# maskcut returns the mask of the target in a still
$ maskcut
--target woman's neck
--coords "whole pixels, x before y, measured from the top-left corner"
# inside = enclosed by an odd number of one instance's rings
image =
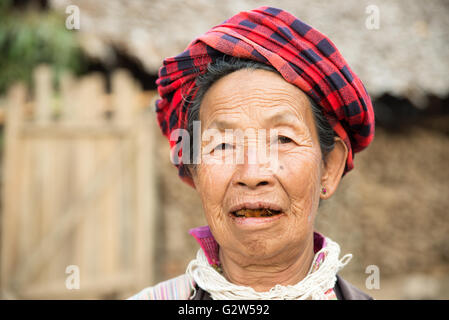
[[[293,285],[301,281],[307,274],[313,261],[314,254],[313,247],[313,235],[307,241],[301,249],[296,252],[290,250],[286,250],[268,261],[266,261],[262,258],[258,261],[249,261],[234,252],[228,252],[220,248],[219,256],[225,278],[233,284],[251,287],[256,291],[261,292],[268,291],[276,285]]]

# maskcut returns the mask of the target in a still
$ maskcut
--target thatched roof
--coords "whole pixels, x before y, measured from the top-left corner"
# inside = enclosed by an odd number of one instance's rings
[[[264,5],[269,5],[287,10],[329,36],[341,51],[351,67],[362,79],[372,95],[376,96],[386,93],[408,97],[418,105],[424,106],[423,99],[428,93],[443,97],[449,93],[449,31],[449,4],[443,0],[423,1],[353,0],[316,0],[312,1],[298,0],[261,1],[247,0],[100,0],[93,1],[76,0],[81,12],[81,28],[79,33],[87,53],[104,61],[113,58],[110,49],[111,45],[118,47],[140,60],[147,72],[156,73],[164,57],[176,55],[181,52],[191,40],[238,12]],[[381,27],[377,30],[370,30],[364,25],[368,15],[365,8],[370,5],[376,5],[379,9]],[[74,2],[67,0],[51,0],[51,6],[64,13],[66,6]]]

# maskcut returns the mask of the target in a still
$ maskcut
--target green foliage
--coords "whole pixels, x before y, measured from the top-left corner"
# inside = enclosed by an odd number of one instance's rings
[[[65,26],[65,17],[50,11],[45,12],[29,10],[21,12],[10,9],[4,0],[0,0],[3,3],[0,6],[0,94],[4,93],[8,86],[17,81],[24,81],[31,85],[32,71],[38,64],[45,63],[50,64],[55,70],[56,80],[63,71],[68,70],[76,74],[82,73],[84,64],[83,56],[76,38],[76,31],[72,30],[67,30]]]

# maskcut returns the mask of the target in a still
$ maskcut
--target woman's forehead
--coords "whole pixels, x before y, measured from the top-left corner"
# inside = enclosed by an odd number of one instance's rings
[[[244,69],[232,73],[222,78],[212,85],[205,95],[200,107],[200,118],[207,126],[213,122],[215,126],[219,127],[228,124],[235,126],[242,120],[242,116],[249,119],[261,119],[265,121],[269,121],[274,124],[280,122],[294,123],[296,120],[303,123],[310,119],[311,114],[310,103],[306,95],[300,89],[284,80],[281,76],[273,72],[262,70],[250,70]]]

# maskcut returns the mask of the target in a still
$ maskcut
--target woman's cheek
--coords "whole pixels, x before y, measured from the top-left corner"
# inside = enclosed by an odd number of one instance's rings
[[[199,186],[198,190],[203,201],[204,208],[207,215],[215,214],[217,219],[222,219],[222,205],[226,188],[230,180],[230,176],[229,168],[226,169],[225,166],[217,164],[199,164],[198,179]]]
[[[278,161],[278,170],[279,175],[286,177],[292,177],[287,180],[292,181],[294,177],[294,179],[300,179],[302,183],[307,181],[305,180],[315,180],[317,175],[319,175],[319,170],[321,161],[319,153],[318,154],[314,148],[299,148],[292,149],[285,152],[279,152]]]
[[[290,200],[292,209],[297,214],[302,216],[306,215],[309,216],[314,212],[314,205],[317,200],[316,194],[319,187],[320,175],[321,155],[313,149],[309,149],[307,150],[298,150],[285,153],[280,155],[279,161],[278,178],[286,191]]]

